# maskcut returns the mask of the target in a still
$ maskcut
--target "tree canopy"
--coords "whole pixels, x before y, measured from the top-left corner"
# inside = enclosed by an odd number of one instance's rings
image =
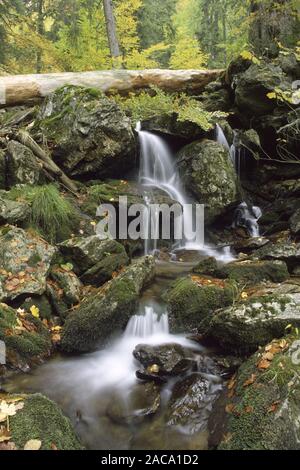
[[[234,56],[244,50],[260,55],[271,53],[279,46],[290,47],[295,46],[299,37],[299,2],[292,0],[169,0],[162,1],[158,0],[0,0],[0,73],[23,73],[65,71],[82,71],[108,69],[114,66],[130,69],[163,68],[183,69],[225,67]],[[104,10],[105,3],[112,5],[113,21],[119,56],[117,63],[112,55],[109,40],[108,20]]]

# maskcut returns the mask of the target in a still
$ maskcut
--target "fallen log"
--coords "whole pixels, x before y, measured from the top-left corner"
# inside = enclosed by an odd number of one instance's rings
[[[29,148],[39,160],[41,160],[46,171],[58,178],[64,187],[70,191],[75,194],[77,193],[77,186],[55,163],[39,145],[32,138],[26,131],[20,131],[13,136],[21,143]]]
[[[202,91],[206,85],[220,77],[225,72],[222,70],[171,70],[154,69],[139,71],[119,70],[66,73],[5,76],[0,78],[0,107],[26,104],[38,101],[42,99],[57,89],[65,85],[75,85],[98,89],[107,94],[111,94],[115,92],[126,94],[152,86],[156,86],[166,91],[194,93],[196,94]]]

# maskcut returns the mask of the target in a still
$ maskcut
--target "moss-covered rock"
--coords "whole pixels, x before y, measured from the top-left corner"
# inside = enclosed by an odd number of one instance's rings
[[[166,114],[153,117],[142,122],[142,129],[147,131],[156,132],[179,138],[184,139],[188,141],[195,140],[205,136],[205,132],[197,124],[187,121],[178,121],[178,115],[175,113],[171,114]]]
[[[200,261],[193,269],[193,272],[197,274],[213,275],[216,270],[217,270],[218,266],[216,259],[213,257],[206,257]]]
[[[163,296],[167,302],[170,322],[172,331],[177,332],[191,332],[192,330],[201,328],[201,323],[203,324],[210,319],[210,317],[215,310],[232,303],[233,299],[233,293],[230,286],[221,286],[212,282],[207,284],[202,285],[193,281],[191,277],[188,277],[177,280],[169,291]]]
[[[217,277],[224,278],[228,278],[242,284],[254,285],[263,281],[282,282],[289,278],[289,273],[286,264],[282,261],[257,261],[245,260],[243,261],[237,261],[229,263],[216,269],[213,274]]]
[[[218,342],[218,344],[227,350],[234,353],[247,353],[255,351],[260,346],[262,346],[274,338],[280,338],[286,333],[286,329],[288,325],[300,326],[300,294],[295,294],[279,295],[273,294],[260,297],[252,297],[247,301],[215,312],[211,319],[206,335]]]
[[[226,418],[223,439],[218,448],[224,450],[295,450],[300,449],[299,418],[300,394],[299,369],[299,360],[294,360],[294,354],[299,354],[299,338],[289,338],[279,341],[274,341],[255,354],[242,365],[238,371],[237,376],[231,379],[230,389],[227,393],[227,397],[223,402],[223,411]]]
[[[30,216],[31,210],[30,212],[30,207],[27,203],[8,200],[1,195],[0,196],[0,224],[7,224],[19,225],[25,222]]]
[[[291,85],[287,78],[280,67],[273,64],[262,61],[261,64],[253,64],[244,72],[238,75],[235,82],[235,103],[240,110],[244,112],[255,116],[268,114],[272,112],[277,105],[276,100],[272,100],[267,97],[267,93],[274,91],[274,89],[278,87],[282,89],[289,89]]]
[[[286,262],[289,268],[289,269],[293,269],[296,265],[300,263],[300,243],[280,242],[272,242],[260,248],[253,253],[252,258],[264,260],[281,260]]]
[[[41,321],[30,314],[19,316],[16,311],[5,304],[0,304],[0,340],[5,342],[6,350],[6,365],[13,369],[16,368],[25,368],[36,363],[41,359],[49,355],[51,348],[51,341],[50,334]]]
[[[232,204],[237,201],[238,197],[237,178],[232,164],[230,160],[228,152],[222,144],[209,140],[202,140],[190,144],[184,147],[178,154],[178,165],[180,173],[187,190],[192,192],[198,202],[205,205],[205,218],[207,222],[212,222],[219,216]]]
[[[92,293],[86,300],[81,303],[80,307],[70,314],[67,319],[62,332],[61,345],[62,349],[67,352],[79,352],[90,351],[98,346],[102,346],[108,341],[110,337],[120,329],[125,327],[130,317],[136,310],[140,293],[145,286],[154,278],[154,259],[151,257],[144,257],[133,263],[118,276],[104,285],[99,289]]]
[[[129,119],[114,101],[109,99],[96,90],[72,86],[65,86],[48,97],[42,106],[38,117],[37,128],[42,131],[53,149],[53,156],[57,163],[72,177],[78,178],[96,175],[100,177],[117,177],[135,166],[135,150],[136,146],[134,134]]]
[[[19,184],[38,184],[44,181],[42,170],[42,166],[38,162],[38,161],[29,148],[15,141],[10,141],[8,144],[6,154],[6,182],[9,187]]]
[[[24,407],[19,411],[14,416],[10,417],[10,427],[11,439],[19,450],[23,449],[26,443],[30,440],[37,440],[41,441],[41,450],[81,450],[83,448],[75,434],[69,419],[64,416],[56,404],[40,394],[29,395],[24,397]]]
[[[75,273],[79,275],[84,283],[96,285],[98,286],[111,279],[112,274],[127,264],[129,260],[123,245],[114,240],[102,240],[96,235],[87,238],[75,237],[60,244],[60,250],[66,260],[71,262],[74,267]]]
[[[71,308],[78,304],[81,298],[83,285],[74,272],[70,270],[68,265],[63,265],[63,267],[59,266],[53,266],[50,272],[49,278],[47,282],[47,295],[56,314],[64,321]]]
[[[0,264],[1,268],[0,275],[0,300],[13,300],[22,295],[32,294],[41,295],[46,291],[46,280],[52,259],[56,251],[56,249],[41,238],[34,234],[12,226],[6,226],[0,229]]]
[[[53,308],[48,298],[44,293],[43,295],[39,296],[34,296],[36,295],[26,297],[24,301],[20,304],[20,308],[25,310],[25,311],[29,312],[32,307],[34,306],[38,308],[39,310],[39,315],[42,320],[44,319],[47,320],[51,320],[54,312]]]

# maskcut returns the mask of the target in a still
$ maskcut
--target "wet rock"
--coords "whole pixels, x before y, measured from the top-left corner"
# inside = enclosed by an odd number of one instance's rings
[[[167,416],[166,421],[168,426],[176,426],[185,427],[190,434],[204,430],[206,427],[211,405],[215,398],[208,380],[198,374],[192,374],[175,384],[168,406]]]
[[[46,291],[46,280],[52,259],[57,250],[39,237],[28,233],[19,228],[7,226],[0,229],[0,263],[1,267],[0,278],[0,300],[6,299],[12,300],[22,295],[32,294],[41,295]]]
[[[42,171],[42,167],[38,162],[32,151],[23,145],[15,141],[10,141],[7,146],[6,159],[6,180],[9,187],[19,184],[30,184],[32,185],[42,183],[44,180]]]
[[[200,323],[208,321],[212,313],[217,309],[223,306],[230,305],[233,300],[233,293],[230,287],[225,286],[225,282],[221,281],[221,286],[212,282],[205,285],[199,284],[188,277],[177,280],[172,287],[165,295],[165,299],[167,303],[171,328],[173,332],[191,332],[200,328]]]
[[[247,253],[251,252],[269,243],[269,239],[262,237],[254,237],[256,238],[251,238],[234,240],[233,244],[232,245],[234,249],[238,252],[242,252]]]
[[[186,350],[180,345],[176,343],[172,344],[164,344],[155,346],[144,344],[137,345],[132,355],[143,365],[147,372],[154,374],[152,375],[167,376],[174,376],[182,374],[193,368],[196,364],[191,352]]]
[[[0,224],[8,224],[17,225],[21,224],[26,221],[29,217],[31,212],[30,207],[27,203],[23,202],[18,202],[5,199],[1,194],[0,196]]]
[[[79,308],[68,316],[62,332],[62,337],[61,346],[63,351],[70,352],[83,352],[93,350],[95,347],[104,345],[114,333],[125,327],[130,317],[135,311],[137,307],[140,294],[143,288],[154,278],[155,272],[155,263],[152,257],[147,256],[138,260],[125,269],[121,274],[106,284],[101,288],[97,289],[81,303]]]
[[[227,88],[219,87],[217,82],[213,82],[209,85],[213,86],[207,86],[204,93],[200,96],[200,100],[203,106],[207,111],[212,112],[221,111],[226,112],[230,110],[231,104],[231,98],[229,90]]]
[[[152,372],[149,372],[149,370],[144,369],[140,369],[136,371],[136,376],[139,380],[147,382],[152,382],[156,384],[161,385],[167,382],[167,378],[160,376]]]
[[[52,319],[54,313],[53,308],[47,296],[44,294],[45,295],[37,296],[35,295],[26,297],[25,300],[20,303],[19,302],[17,303],[19,307],[27,312],[30,312],[30,309],[34,306],[38,308],[39,310],[39,315],[41,319],[50,320]]]
[[[299,353],[299,338],[289,338],[282,340],[274,341],[248,359],[240,368],[236,377],[231,383],[233,392],[230,397],[223,400],[223,414],[225,418],[223,433],[223,439],[218,448],[222,450],[293,450],[300,449],[299,440],[299,407],[300,403],[299,388],[299,364],[292,358]],[[217,414],[222,414],[220,409]]]
[[[72,263],[75,273],[81,277],[82,282],[95,285],[100,285],[111,279],[112,274],[128,263],[129,260],[123,245],[114,240],[102,240],[96,235],[85,238],[77,237],[67,240],[59,245],[61,252],[66,260]]]
[[[154,116],[153,118],[142,121],[142,129],[153,132],[157,132],[171,136],[181,138],[187,140],[196,140],[196,139],[204,136],[205,132],[197,124],[187,121],[178,121],[178,115],[174,113],[170,115],[164,115]]]
[[[187,191],[191,191],[196,198],[198,203],[205,204],[205,218],[207,222],[211,223],[219,216],[224,213],[229,206],[237,201],[238,196],[237,181],[235,171],[228,156],[228,152],[222,145],[210,140],[204,140],[195,142],[184,147],[178,154],[178,167]]]
[[[37,127],[52,145],[54,159],[57,163],[70,176],[76,178],[85,178],[96,175],[100,178],[107,177],[118,177],[135,166],[135,160],[136,144],[130,120],[113,100],[108,99],[101,92],[79,87],[67,86],[58,90],[45,100],[38,117]]]
[[[29,367],[38,364],[41,360],[49,355],[51,350],[51,343],[50,334],[43,324],[40,319],[34,317],[30,314],[25,314],[19,317],[15,310],[3,303],[0,306],[0,340],[5,342],[6,348],[6,366],[11,370],[22,370],[27,371]]]
[[[253,297],[246,302],[229,307],[215,312],[211,319],[208,330],[206,332],[206,336],[213,339],[221,346],[230,352],[237,353],[247,353],[255,351],[260,346],[262,346],[274,338],[281,338],[286,332],[286,327],[291,324],[295,326],[300,326],[300,294],[296,294],[278,295],[274,294],[257,297]]]
[[[127,425],[140,423],[146,418],[155,414],[159,410],[161,401],[160,394],[160,390],[158,386],[152,383],[138,383],[128,391],[122,394],[116,393],[112,396],[111,400],[107,407],[106,412],[109,417],[114,423]]]
[[[47,398],[39,394],[24,396],[24,405],[23,409],[17,412],[14,416],[10,417],[10,425],[11,441],[14,442],[18,449],[22,450],[27,442],[32,439],[36,439],[41,441],[41,450],[52,450],[55,448],[58,450],[82,450],[83,448],[77,438],[69,420],[62,413],[58,406]]]
[[[282,282],[289,278],[289,274],[286,263],[277,260],[265,261],[260,261],[245,260],[241,261],[237,261],[229,263],[215,270],[214,275],[221,278],[228,278],[236,281],[239,283],[253,284],[254,285],[264,281],[278,282]]]

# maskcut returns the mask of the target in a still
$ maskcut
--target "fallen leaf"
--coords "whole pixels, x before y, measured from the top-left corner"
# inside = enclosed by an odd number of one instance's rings
[[[227,404],[225,408],[225,411],[228,413],[232,413],[234,411],[235,407],[235,405],[231,403],[229,404]]]
[[[267,369],[269,368],[271,364],[270,361],[263,359],[261,359],[257,365],[258,369]]]
[[[41,446],[42,446],[42,442],[39,440],[32,439],[34,440],[30,440],[25,444],[24,449],[25,450],[33,451],[37,451],[40,450]]]
[[[235,386],[236,382],[236,376],[234,375],[230,380],[227,386],[228,390],[232,390]]]
[[[40,311],[39,313],[39,308],[34,305],[30,307],[30,311],[33,317],[34,316],[35,318],[39,318],[40,314],[39,316]]]
[[[252,406],[247,406],[247,408],[246,406],[244,410],[245,412],[246,413],[252,413],[254,409],[253,408]]]
[[[247,292],[242,292],[241,295],[241,299],[247,299],[248,297],[248,296]]]
[[[244,382],[243,387],[246,387],[253,384],[254,383],[256,379],[256,375],[255,374],[251,374],[251,377]]]
[[[272,404],[268,409],[268,413],[275,412],[277,410],[278,404],[281,402],[277,401],[273,403]]]
[[[7,427],[2,427],[4,426],[0,427],[0,443],[2,443],[10,440],[11,438],[10,432],[5,428]]]
[[[265,353],[264,353],[262,357],[264,359],[268,361],[272,361],[274,358],[274,354],[270,351]]]
[[[7,402],[3,400],[0,404],[0,413],[7,416],[14,416],[16,413],[16,405],[12,404],[8,404]]]

